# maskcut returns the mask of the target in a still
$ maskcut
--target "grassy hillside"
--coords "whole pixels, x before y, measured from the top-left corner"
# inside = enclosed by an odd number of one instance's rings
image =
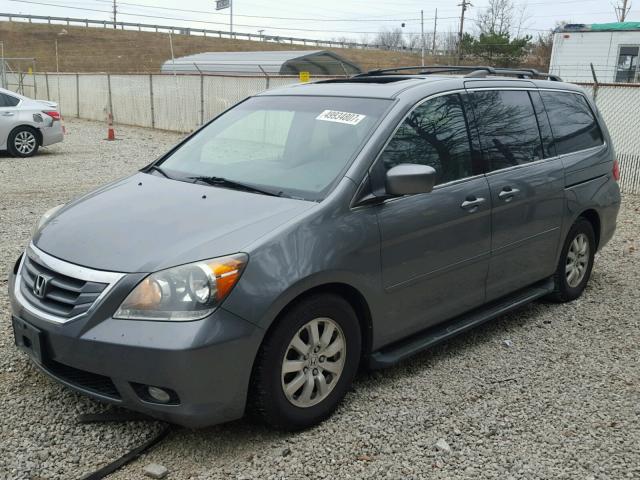
[[[58,38],[60,71],[69,72],[145,72],[149,73],[158,72],[162,63],[171,58],[170,44],[168,34],[96,28],[0,21],[0,41],[4,42],[5,57],[35,57],[37,71],[55,71],[55,38]],[[314,49],[314,47],[195,36],[173,35],[173,48],[175,57],[210,51],[238,51]],[[366,69],[403,65],[416,65],[420,63],[419,55],[405,53],[349,49],[330,49]],[[58,36],[63,29],[67,31],[66,35]]]

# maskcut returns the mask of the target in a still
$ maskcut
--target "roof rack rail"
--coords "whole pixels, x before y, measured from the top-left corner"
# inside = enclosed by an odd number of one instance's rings
[[[437,73],[471,72],[464,76],[472,78],[482,78],[491,75],[514,76],[521,78],[539,79],[544,78],[554,81],[563,81],[560,77],[554,74],[544,73],[532,68],[508,68],[484,66],[456,66],[435,65],[431,66],[413,66],[371,70],[355,76],[356,77],[378,76],[414,70],[418,70],[417,75],[425,75]]]

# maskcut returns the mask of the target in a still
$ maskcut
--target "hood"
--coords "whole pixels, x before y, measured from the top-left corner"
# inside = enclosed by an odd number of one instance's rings
[[[316,204],[308,201],[282,198],[172,180],[138,172],[132,176],[110,184],[70,203],[56,213],[34,237],[33,242],[40,249],[53,256],[72,263],[100,270],[123,272],[152,272],[173,266],[243,251],[243,248]]]

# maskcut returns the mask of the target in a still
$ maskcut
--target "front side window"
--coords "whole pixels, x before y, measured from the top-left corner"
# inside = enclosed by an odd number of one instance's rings
[[[586,100],[582,95],[568,92],[562,92],[542,91],[541,94],[551,126],[557,155],[560,155],[582,150],[603,144],[603,137],[594,115]]]
[[[186,181],[207,177],[222,178],[278,194],[311,200],[321,200],[338,180],[391,104],[390,100],[359,98],[297,96],[265,96],[251,98],[228,111],[201,130],[164,160],[160,165],[175,178]]]
[[[463,105],[458,93],[430,99],[412,111],[400,126],[380,157],[386,170],[398,165],[408,163],[421,164],[433,167],[437,172],[436,184],[444,183],[473,175],[470,143]]]
[[[492,171],[523,164],[544,158],[539,128],[531,100],[528,91],[510,90],[473,91],[472,100],[484,157]]]

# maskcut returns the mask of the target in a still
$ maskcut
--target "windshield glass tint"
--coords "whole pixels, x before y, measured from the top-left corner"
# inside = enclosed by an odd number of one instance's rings
[[[337,181],[390,104],[389,100],[353,98],[291,96],[267,96],[251,98],[226,113],[204,128],[162,162],[162,169],[171,171],[174,177],[182,179],[189,177],[219,177],[277,193],[313,200],[322,199]]]

